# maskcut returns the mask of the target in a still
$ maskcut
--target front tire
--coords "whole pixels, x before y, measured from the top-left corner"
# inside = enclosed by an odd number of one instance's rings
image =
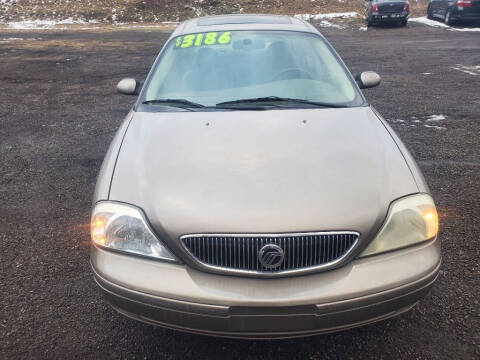
[[[409,20],[405,19],[401,21],[400,26],[405,27],[407,26],[408,21]]]

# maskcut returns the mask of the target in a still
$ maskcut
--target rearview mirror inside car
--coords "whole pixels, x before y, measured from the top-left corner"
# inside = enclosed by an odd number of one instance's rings
[[[374,87],[379,85],[381,81],[381,77],[375,72],[371,71],[366,71],[361,73],[360,73],[355,76],[355,79],[358,85],[361,89],[370,88]]]
[[[122,94],[129,95],[138,95],[140,91],[141,87],[141,83],[136,80],[132,78],[123,78],[117,85],[117,91]]]

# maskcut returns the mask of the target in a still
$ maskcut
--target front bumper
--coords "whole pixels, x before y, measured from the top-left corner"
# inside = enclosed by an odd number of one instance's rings
[[[92,247],[92,265],[96,280],[108,301],[121,313],[138,320],[170,328],[209,335],[250,338],[270,338],[304,336],[341,330],[362,325],[394,316],[408,310],[427,293],[437,277],[440,264],[440,245],[437,240],[416,247],[354,261],[336,270],[299,277],[268,279],[243,278],[204,273],[182,265],[178,265],[121,255]]]

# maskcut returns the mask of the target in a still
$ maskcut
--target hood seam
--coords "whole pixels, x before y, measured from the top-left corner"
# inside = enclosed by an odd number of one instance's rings
[[[393,141],[405,162],[405,163],[409,170],[413,180],[417,188],[417,191],[420,192],[420,188],[417,180],[416,177],[413,172],[410,165],[405,156],[405,155],[398,144],[395,140],[395,139],[388,127],[387,127],[385,122],[374,107],[370,106],[374,113]]]
[[[117,164],[121,149],[122,149],[123,143],[129,128],[134,116],[132,112],[129,121],[128,119],[128,124],[125,130],[121,140],[115,160],[115,164],[114,164],[109,183],[108,193],[107,196],[107,200],[110,200],[111,186],[112,188],[113,179]]]

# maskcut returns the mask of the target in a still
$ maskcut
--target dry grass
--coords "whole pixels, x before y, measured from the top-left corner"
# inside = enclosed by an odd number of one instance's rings
[[[42,0],[8,0],[0,4],[0,21],[18,21],[24,19],[61,19],[72,18],[76,20],[96,20],[100,22],[143,22],[180,21],[197,16],[217,14],[246,13],[267,13],[291,15],[305,13],[315,14],[319,13],[346,12],[355,11],[362,16],[367,3],[363,0],[210,0]],[[424,16],[428,0],[411,0],[412,16]]]

